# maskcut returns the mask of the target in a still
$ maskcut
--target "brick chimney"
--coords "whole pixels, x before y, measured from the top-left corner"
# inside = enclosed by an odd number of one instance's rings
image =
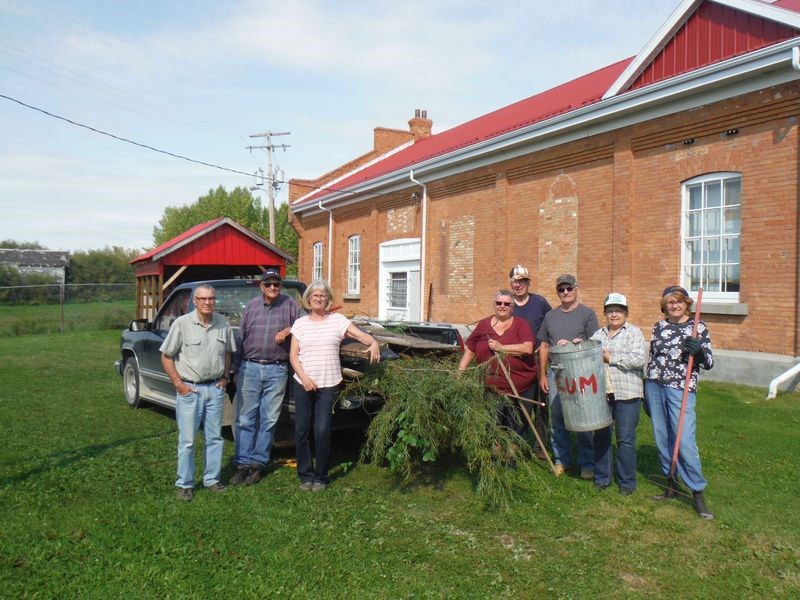
[[[408,121],[411,135],[415,142],[427,138],[431,136],[432,120],[427,118],[427,110],[416,109],[414,117]]]

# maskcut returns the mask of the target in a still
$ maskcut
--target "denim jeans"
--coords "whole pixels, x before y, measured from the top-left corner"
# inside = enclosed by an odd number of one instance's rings
[[[548,397],[550,420],[552,427],[552,446],[555,463],[560,464],[566,468],[570,467],[573,462],[571,446],[570,431],[566,430],[561,404],[561,399],[557,389],[554,370],[548,367],[547,375],[549,390]],[[578,465],[581,469],[594,467],[593,454],[593,432],[576,432],[578,455]]]
[[[237,394],[239,398],[239,409],[236,419],[236,441],[233,462],[239,465],[250,465],[264,467],[268,464],[274,439],[274,434],[284,398],[288,377],[288,364],[271,364],[265,365],[243,360],[237,379]]]
[[[632,490],[636,489],[636,431],[639,419],[641,399],[632,399],[612,402],[611,407],[614,420],[613,425],[594,432],[595,482],[601,485],[607,485],[611,483],[612,456],[611,439],[611,427],[615,428],[617,451],[616,467],[618,487]]]
[[[207,487],[219,482],[223,450],[223,439],[221,434],[223,405],[225,391],[214,384],[189,384],[194,389],[187,395],[176,394],[176,420],[179,430],[177,479],[175,485],[180,488],[193,488],[195,483],[194,474],[195,470],[194,449],[196,436],[202,421],[205,439],[203,484]]]
[[[659,461],[663,474],[669,475],[679,420],[683,391],[660,384],[653,381],[645,381],[645,397],[652,423]],[[677,465],[677,473],[688,487],[693,491],[703,491],[707,484],[702,474],[699,452],[696,442],[696,415],[695,411],[696,395],[693,391],[688,395]]]
[[[331,435],[331,420],[333,404],[337,395],[337,387],[319,388],[315,391],[308,393],[298,381],[292,379],[295,410],[295,437],[297,464],[297,474],[302,483],[312,482],[329,483],[328,473],[330,457]],[[310,435],[312,412],[314,416],[314,435],[315,457],[313,468],[310,447]]]

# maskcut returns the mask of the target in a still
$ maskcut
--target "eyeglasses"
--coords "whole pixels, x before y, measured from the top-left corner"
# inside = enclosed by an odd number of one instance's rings
[[[511,302],[501,301],[495,301],[496,306],[501,307],[510,307],[512,303]]]
[[[216,298],[214,297],[195,297],[195,303],[211,303],[215,302]]]
[[[666,304],[669,306],[684,306],[684,302],[680,301],[668,301]]]
[[[280,288],[282,284],[280,283],[282,282],[272,281],[268,281],[266,282],[262,282],[262,285],[264,285],[264,287],[271,288]]]
[[[557,288],[557,293],[560,294],[572,292],[574,290],[574,286],[560,286],[562,287]]]

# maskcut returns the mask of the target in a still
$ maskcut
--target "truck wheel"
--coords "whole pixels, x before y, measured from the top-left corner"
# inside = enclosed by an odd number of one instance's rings
[[[140,381],[138,368],[134,358],[128,358],[125,362],[123,368],[123,389],[126,401],[131,408],[139,408],[141,401],[139,391]]]

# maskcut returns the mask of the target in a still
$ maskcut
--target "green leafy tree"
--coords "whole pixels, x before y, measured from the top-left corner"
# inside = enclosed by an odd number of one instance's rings
[[[115,246],[105,248],[101,250],[77,251],[72,253],[69,267],[67,269],[67,283],[135,283],[135,272],[129,262],[141,253],[137,250],[127,249]]]
[[[4,240],[0,241],[0,248],[7,249],[24,249],[43,250],[47,249],[38,242],[29,242],[23,241],[21,242],[9,239]]]
[[[237,187],[230,192],[220,186],[190,205],[175,207],[167,207],[158,225],[154,228],[153,239],[155,245],[159,245],[182,233],[195,225],[221,217],[229,217],[265,239],[269,239],[269,220],[267,208],[245,188]],[[297,256],[298,240],[297,235],[290,225],[288,219],[288,206],[284,204],[277,209],[275,219],[276,245],[293,256]]]

